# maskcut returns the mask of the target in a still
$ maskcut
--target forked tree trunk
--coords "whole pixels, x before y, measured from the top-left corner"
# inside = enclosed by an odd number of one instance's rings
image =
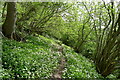
[[[6,19],[3,25],[2,26],[2,31],[5,37],[10,38],[12,38],[12,35],[15,29],[16,17],[16,3],[14,2],[8,2],[7,5],[7,14]]]

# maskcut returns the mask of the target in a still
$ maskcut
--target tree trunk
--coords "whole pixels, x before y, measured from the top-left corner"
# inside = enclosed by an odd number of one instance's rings
[[[3,25],[2,26],[2,31],[5,37],[10,38],[11,40],[12,36],[12,35],[15,29],[16,17],[16,3],[14,2],[8,2],[7,5],[7,14],[6,19]]]

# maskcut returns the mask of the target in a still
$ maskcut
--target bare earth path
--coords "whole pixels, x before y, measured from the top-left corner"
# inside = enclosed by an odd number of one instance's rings
[[[57,69],[54,70],[51,78],[57,80],[62,80],[62,76],[66,63],[66,59],[64,58],[63,51],[63,47],[61,45],[58,49],[59,53],[57,54],[59,54],[61,58],[60,59],[59,65],[58,65]]]

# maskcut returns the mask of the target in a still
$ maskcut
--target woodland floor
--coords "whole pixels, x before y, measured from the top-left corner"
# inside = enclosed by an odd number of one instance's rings
[[[62,75],[66,64],[66,60],[63,53],[63,47],[59,45],[58,50],[59,51],[58,54],[59,54],[61,58],[60,59],[59,64],[57,68],[57,69],[54,70],[51,78],[55,79],[60,80],[62,79]]]

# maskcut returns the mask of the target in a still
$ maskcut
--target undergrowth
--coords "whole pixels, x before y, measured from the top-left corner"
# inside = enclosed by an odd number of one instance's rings
[[[26,38],[26,42],[18,42],[13,40],[3,39],[3,46],[2,61],[3,69],[1,76],[3,78],[49,78],[51,77],[54,70],[58,68],[57,67],[59,64],[60,56],[58,53],[58,49],[59,45],[63,45],[64,50],[63,54],[66,59],[67,62],[65,67],[64,72],[62,76],[62,78],[99,78],[103,78],[96,72],[94,64],[91,62],[86,58],[81,55],[79,55],[73,51],[73,49],[63,44],[60,41],[51,39],[38,35],[36,37],[32,36],[27,36]]]

